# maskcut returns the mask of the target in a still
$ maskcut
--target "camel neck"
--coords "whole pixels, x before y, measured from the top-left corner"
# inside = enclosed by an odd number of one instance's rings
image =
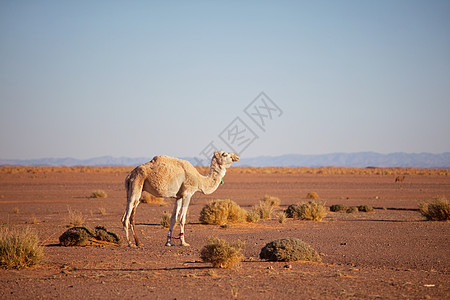
[[[226,169],[217,164],[214,160],[211,163],[210,170],[208,176],[204,177],[204,180],[202,180],[202,184],[201,191],[205,194],[210,194],[216,190],[222,181],[223,177],[225,176],[226,170]]]

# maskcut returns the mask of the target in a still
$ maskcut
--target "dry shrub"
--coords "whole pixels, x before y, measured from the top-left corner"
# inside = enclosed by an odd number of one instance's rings
[[[92,193],[90,197],[91,198],[106,198],[107,196],[106,192],[103,190],[97,190],[93,192]]]
[[[272,261],[308,261],[318,262],[322,261],[317,251],[310,246],[304,242],[298,239],[294,238],[285,238],[273,241],[267,244],[261,249],[260,256],[261,259],[266,259]]]
[[[205,206],[203,208],[200,214],[199,220],[201,223],[208,224],[222,225],[230,223],[238,223],[245,222],[247,214],[248,213],[233,201],[228,199],[225,200],[219,199],[212,201]]]
[[[163,228],[169,228],[170,226],[170,222],[171,214],[167,212],[163,212],[162,216],[161,214],[161,219],[160,224],[161,224]]]
[[[326,209],[324,204],[320,202],[311,201],[307,203],[299,203],[291,205],[287,208],[285,212],[287,217],[304,220],[320,221],[327,215]]]
[[[274,208],[279,206],[280,204],[280,200],[279,198],[266,195],[259,203],[259,204],[254,206],[253,209],[254,212],[258,213],[261,219],[270,219],[273,212]]]
[[[309,192],[308,194],[307,192],[306,199],[310,199],[315,200],[319,199],[319,197],[317,193],[315,192]]]
[[[68,219],[69,224],[68,227],[73,226],[82,226],[85,222],[86,219],[80,211],[73,210],[69,207],[68,206],[69,220]]]
[[[9,227],[0,227],[0,267],[4,269],[13,269],[11,268],[20,269],[39,264],[43,258],[43,249],[41,245],[39,245],[39,240],[37,234],[28,228],[16,228],[7,226]]]
[[[278,212],[277,219],[278,217],[278,222],[282,224],[286,222],[287,217],[285,212],[280,212],[279,214]]]
[[[349,208],[343,204],[333,204],[335,205],[331,205],[330,210],[330,211],[335,212],[342,212],[340,211],[344,212]]]
[[[101,226],[97,226],[94,231],[93,231],[86,227],[73,227],[64,232],[59,238],[60,245],[65,246],[83,246],[90,245],[97,242],[105,242],[117,244],[121,243],[120,239],[115,233],[109,232],[106,228]]]
[[[265,195],[263,199],[262,198],[262,202],[266,203],[271,206],[275,208],[279,206],[281,202],[279,198],[278,197],[274,197],[269,195]]]
[[[220,268],[230,268],[234,266],[238,266],[243,258],[241,251],[244,245],[244,243],[239,240],[235,243],[231,244],[224,240],[216,237],[210,237],[207,244],[203,247],[201,251],[200,256],[203,261],[212,263],[213,267]]]
[[[355,213],[359,212],[359,211],[358,207],[354,206],[350,207],[346,210],[346,213]]]
[[[439,197],[435,197],[431,203],[427,202],[423,202],[419,204],[419,210],[421,214],[427,218],[427,220],[436,221],[446,221],[450,220],[450,204],[446,197],[441,196]]]
[[[102,215],[106,215],[106,208],[103,207],[99,207],[98,210],[99,214]]]
[[[15,214],[19,214],[20,210],[20,209],[16,207],[13,209],[13,213]]]
[[[149,193],[145,191],[143,191],[141,195],[140,201],[141,203],[152,204],[164,204],[164,198],[160,197],[156,197]]]
[[[371,206],[367,205],[361,205],[359,206],[358,207],[358,211],[363,212],[373,212],[374,210],[375,209]]]
[[[260,220],[260,216],[259,212],[258,212],[254,210],[248,212],[246,218],[247,222],[251,223],[255,223],[259,221]]]

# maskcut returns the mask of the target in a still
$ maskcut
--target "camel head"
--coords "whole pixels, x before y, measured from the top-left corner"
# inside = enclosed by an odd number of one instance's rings
[[[223,166],[226,168],[230,167],[231,163],[239,160],[239,156],[235,153],[229,153],[222,151],[216,151],[212,159],[215,160],[218,165]]]

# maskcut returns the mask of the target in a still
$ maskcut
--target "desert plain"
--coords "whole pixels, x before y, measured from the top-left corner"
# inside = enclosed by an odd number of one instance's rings
[[[39,265],[24,269],[0,270],[0,299],[312,299],[450,299],[450,222],[426,221],[418,210],[418,203],[442,196],[450,199],[450,170],[400,169],[290,168],[230,168],[221,186],[211,195],[195,194],[191,201],[186,228],[186,240],[191,247],[165,247],[167,230],[160,225],[162,213],[172,211],[173,199],[167,199],[161,204],[140,204],[136,214],[137,232],[144,247],[101,245],[78,247],[59,247],[59,237],[70,227],[71,213],[75,212],[83,216],[86,226],[93,228],[100,224],[125,239],[120,220],[126,205],[124,180],[131,167],[0,167],[0,221],[3,226],[29,227],[37,232],[44,249],[44,259]],[[204,225],[198,221],[201,209],[210,201],[216,199],[231,199],[248,211],[266,195],[277,197],[282,201],[270,219],[252,223],[232,224],[228,226]],[[321,222],[288,219],[283,224],[278,221],[276,215],[291,204],[308,201],[305,197],[308,192],[316,192],[327,207],[337,203],[349,206],[368,205],[375,207],[374,212],[364,213],[329,212]],[[286,237],[295,237],[307,243],[320,253],[321,263],[301,262],[268,262],[259,258],[260,249],[268,242]],[[241,266],[229,269],[214,268],[200,259],[200,251],[211,235],[233,242],[241,239],[245,244]],[[107,198],[91,198],[91,193],[101,189],[107,193]],[[398,175],[405,175],[404,182],[393,182]],[[206,174],[208,169],[200,168],[201,173]]]

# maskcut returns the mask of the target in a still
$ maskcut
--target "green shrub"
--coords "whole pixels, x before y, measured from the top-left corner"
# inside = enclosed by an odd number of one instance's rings
[[[431,203],[423,202],[419,204],[419,210],[421,214],[427,218],[427,220],[436,221],[446,221],[450,220],[450,204],[448,200],[444,197],[435,197]]]
[[[266,259],[270,261],[300,261],[298,260],[307,261],[319,262],[322,260],[317,252],[310,246],[304,242],[298,239],[294,238],[285,238],[273,241],[267,244],[261,249],[260,256],[261,259]]]
[[[371,206],[367,205],[361,205],[358,207],[358,211],[363,212],[373,212],[374,210],[375,209]]]
[[[231,244],[224,240],[216,237],[210,237],[207,244],[203,247],[201,251],[200,256],[203,261],[212,263],[213,267],[222,268],[230,268],[234,266],[238,266],[243,258],[241,251],[244,245],[241,241],[238,241],[232,244]]]
[[[321,221],[326,215],[326,209],[323,203],[319,202],[311,201],[307,203],[299,203],[291,205],[286,209],[286,216],[292,218],[306,220]]]
[[[237,204],[233,201],[228,199],[224,200],[218,199],[220,200],[214,200],[209,203],[204,207],[200,213],[199,222],[206,224],[211,224],[222,225],[230,223],[238,223],[245,222],[248,213]]]
[[[20,269],[39,264],[43,258],[43,248],[39,244],[39,240],[37,234],[27,228],[0,227],[0,267],[6,269],[13,269],[11,268]]]

